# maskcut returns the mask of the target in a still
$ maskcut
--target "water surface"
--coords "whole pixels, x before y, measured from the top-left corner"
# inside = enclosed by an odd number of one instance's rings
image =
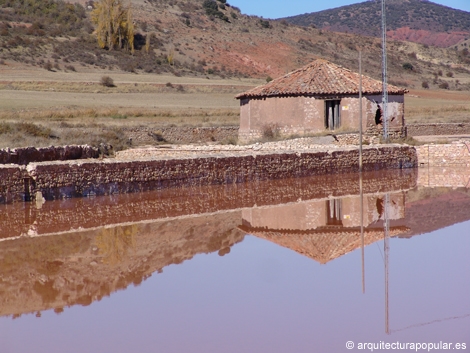
[[[178,189],[130,195],[47,202],[43,204],[0,205],[0,351],[8,353],[28,352],[346,352],[346,342],[446,342],[470,344],[470,256],[470,191],[463,181],[450,185],[448,175],[440,185],[435,172],[424,176],[415,170],[365,174],[361,186],[357,175],[331,176],[236,185]],[[459,179],[468,182],[468,171],[463,170]],[[363,230],[361,237],[361,210]]]

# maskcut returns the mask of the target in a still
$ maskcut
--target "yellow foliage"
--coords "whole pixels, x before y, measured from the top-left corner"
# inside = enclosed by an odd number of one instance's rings
[[[106,48],[110,50],[117,48],[122,48],[124,47],[134,53],[134,26],[132,16],[132,11],[130,3],[126,7],[123,3],[123,0],[100,0],[96,6],[92,13],[92,21],[96,26],[95,32],[97,37],[98,43],[101,48]]]
[[[174,65],[174,61],[175,51],[174,47],[171,47],[167,56],[167,60],[169,65]]]
[[[108,264],[115,265],[122,261],[128,254],[129,250],[135,248],[135,236],[138,230],[137,225],[129,225],[131,226],[126,226],[107,228],[103,228],[100,234],[96,237],[95,241],[100,253],[103,257],[103,262]]]

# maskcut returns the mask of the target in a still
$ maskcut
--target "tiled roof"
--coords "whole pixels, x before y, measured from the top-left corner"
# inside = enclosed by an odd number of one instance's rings
[[[356,228],[346,228],[342,227],[329,229],[325,227],[313,230],[281,230],[261,228],[255,228],[245,225],[237,227],[246,233],[275,243],[286,248],[293,250],[318,262],[323,264],[340,257],[361,247],[361,242],[360,229]],[[384,229],[364,228],[364,242],[366,246],[371,244],[384,238]],[[409,231],[409,228],[405,226],[390,227],[390,237],[394,237]]]
[[[286,75],[276,79],[266,84],[237,95],[237,99],[252,97],[296,96],[309,95],[359,95],[359,74],[347,69],[322,59],[318,59],[307,65]],[[378,81],[364,75],[362,79],[363,90],[363,94],[382,94],[382,82]],[[392,85],[388,85],[388,94],[403,94],[409,91]]]

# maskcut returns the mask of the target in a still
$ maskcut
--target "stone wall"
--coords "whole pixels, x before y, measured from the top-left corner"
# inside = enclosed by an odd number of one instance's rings
[[[408,134],[410,136],[421,136],[444,135],[453,135],[470,134],[470,123],[437,123],[433,124],[412,124],[407,126]]]
[[[470,188],[470,168],[463,167],[445,168],[438,167],[434,168],[418,168],[418,187],[428,187],[435,188],[446,187],[450,187],[455,189],[460,188]]]
[[[359,108],[362,103],[363,113],[363,130],[375,135],[380,134],[381,126],[376,124],[375,117],[378,107],[377,101],[381,101],[381,96],[369,96],[363,97],[362,102],[356,96],[333,96],[329,97],[298,96],[292,97],[246,98],[241,100],[239,142],[248,143],[262,138],[265,134],[266,129],[276,128],[280,136],[290,136],[294,135],[303,136],[310,134],[321,133],[327,130],[325,126],[325,102],[329,99],[340,100],[340,126],[344,129],[356,129],[359,124]],[[407,132],[404,128],[404,95],[389,95],[388,112],[390,130],[402,135]]]
[[[124,194],[100,198],[79,198],[68,201],[66,206],[50,202],[43,203],[39,209],[34,203],[14,204],[4,207],[0,213],[0,240],[27,234],[47,234],[68,231],[72,229],[85,229],[120,223],[136,222],[166,218],[205,214],[244,208],[272,206],[281,204],[318,199],[326,200],[331,197],[342,197],[360,194],[359,178],[357,174],[345,174],[338,178],[333,178],[329,175],[323,175],[307,178],[269,180],[257,183],[255,187],[247,187],[242,184],[220,185],[209,185],[192,188],[171,188],[142,193]],[[391,170],[363,174],[363,194],[373,194],[379,192],[396,192],[416,187],[418,168]]]
[[[470,167],[470,141],[463,141],[461,142],[455,142],[451,144],[436,144],[417,146],[416,148],[419,164],[420,166],[439,167]]]
[[[24,148],[6,149],[0,150],[0,164],[12,164],[27,165],[28,163],[35,162],[63,160],[86,159],[91,158],[98,158],[100,154],[100,149],[86,145],[70,145],[68,146],[59,146],[57,147],[53,146],[41,148],[29,147]]]
[[[17,165],[0,165],[0,203],[9,203],[15,201],[24,201],[27,199],[27,195],[25,195],[25,180],[29,180],[29,176],[26,171],[25,168]]]
[[[159,142],[180,143],[217,142],[215,141],[222,142],[237,141],[239,126],[222,126],[218,127],[166,127],[153,129],[144,127],[132,128],[127,128],[126,133],[132,145],[139,145],[154,144]]]
[[[282,179],[315,175],[358,172],[358,150],[354,148],[325,152],[317,152],[313,151],[280,153],[266,152],[256,152],[203,157],[125,161],[114,159],[46,162],[32,163],[26,167],[27,175],[22,174],[18,165],[18,171],[12,170],[9,179],[1,180],[0,185],[6,192],[10,185],[26,185],[14,192],[9,199],[19,200],[23,199],[21,192],[35,198],[38,192],[48,199],[55,199],[134,192],[183,186],[241,183],[253,181]],[[363,160],[365,172],[371,170],[411,168],[418,166],[415,149],[407,146],[391,145],[384,147],[375,148],[369,147],[364,149]]]

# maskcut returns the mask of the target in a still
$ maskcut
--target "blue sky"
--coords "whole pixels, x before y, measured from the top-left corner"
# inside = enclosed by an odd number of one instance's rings
[[[331,0],[327,1],[311,0],[228,0],[227,2],[234,6],[239,7],[244,14],[261,16],[265,18],[272,18],[272,19],[302,14],[312,12],[321,11],[327,9],[363,2],[363,0]],[[432,2],[458,9],[470,12],[470,0],[433,0]]]

